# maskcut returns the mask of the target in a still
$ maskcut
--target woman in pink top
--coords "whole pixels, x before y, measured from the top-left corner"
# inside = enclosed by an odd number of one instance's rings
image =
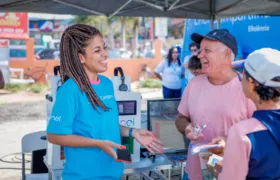
[[[243,121],[236,124],[230,128],[226,143],[222,171],[219,176],[219,180],[242,180],[246,179],[255,180],[272,180],[280,179],[280,106],[279,102],[280,98],[280,51],[268,48],[263,48],[250,54],[245,62],[242,84],[245,95],[255,103],[257,109],[254,113],[252,118]]]
[[[191,144],[196,143],[209,143],[215,136],[227,136],[229,128],[234,124],[240,121],[251,117],[252,113],[255,109],[253,102],[246,98],[242,90],[242,85],[237,72],[232,69],[232,62],[237,52],[237,44],[235,38],[226,30],[213,30],[205,36],[194,34],[192,36],[192,40],[201,44],[201,50],[198,56],[202,64],[202,71],[204,74],[197,76],[190,81],[185,91],[178,109],[179,115],[176,121],[176,128],[189,139],[191,140]],[[202,180],[202,172],[198,155],[191,155],[189,152],[185,170],[188,175],[188,179],[193,180]],[[196,136],[193,135],[193,130],[194,124],[202,125],[206,124],[208,126],[203,130],[203,134]]]

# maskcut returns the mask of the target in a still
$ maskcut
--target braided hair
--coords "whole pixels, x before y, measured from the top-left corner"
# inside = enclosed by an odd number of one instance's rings
[[[98,29],[94,27],[88,25],[82,24],[74,24],[76,25],[69,26],[64,32],[61,39],[60,48],[61,72],[62,83],[66,82],[70,77],[76,82],[79,87],[81,91],[85,92],[92,106],[96,111],[98,106],[105,111],[110,110],[103,103],[96,94],[84,69],[80,60],[79,54],[86,55],[85,48],[88,44],[91,39],[98,35],[102,36]]]

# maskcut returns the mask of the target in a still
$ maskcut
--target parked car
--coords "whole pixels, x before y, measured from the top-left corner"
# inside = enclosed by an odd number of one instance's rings
[[[60,53],[58,49],[46,49],[38,51],[35,55],[36,60],[42,60],[51,59],[55,59],[59,60]]]

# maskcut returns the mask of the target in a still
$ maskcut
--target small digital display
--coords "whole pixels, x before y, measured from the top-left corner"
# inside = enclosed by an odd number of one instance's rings
[[[137,104],[136,101],[117,101],[118,107],[119,115],[136,115]]]

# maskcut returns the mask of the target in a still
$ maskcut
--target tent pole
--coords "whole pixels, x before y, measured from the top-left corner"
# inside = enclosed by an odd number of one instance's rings
[[[174,10],[179,8],[188,6],[192,4],[194,4],[200,1],[203,1],[201,0],[194,0],[189,2],[181,4],[175,6],[175,4],[174,6],[169,8],[168,10]],[[175,0],[174,4],[175,2],[176,2]]]
[[[214,27],[215,23],[214,25],[215,20],[215,16],[213,15],[212,14],[211,21],[211,30],[215,29],[214,28]]]
[[[111,18],[117,14],[131,2],[133,0],[128,0],[128,1],[124,3],[124,4],[111,14],[108,18],[110,19]]]
[[[51,0],[53,1],[64,5],[67,6],[77,9],[90,13],[94,14],[95,15],[105,16],[105,14],[92,10],[88,8],[82,7],[78,5],[73,4],[66,2],[65,2],[61,0]]]
[[[216,1],[214,0],[210,0],[210,11],[211,15],[210,13],[211,17],[211,30],[215,29],[214,28],[215,15],[215,11]]]
[[[220,19],[218,19],[217,22],[217,29],[220,29]]]

